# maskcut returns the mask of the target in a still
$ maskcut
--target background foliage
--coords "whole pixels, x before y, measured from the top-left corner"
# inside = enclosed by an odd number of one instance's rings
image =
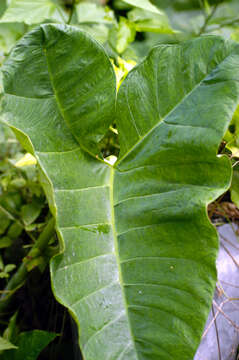
[[[39,339],[38,352],[32,354],[30,359],[58,359],[60,353],[62,359],[69,357],[69,350],[73,357],[79,358],[77,347],[72,345],[72,333],[76,336],[74,326],[65,310],[55,302],[50,287],[48,264],[49,260],[58,250],[58,244],[54,232],[54,224],[42,189],[38,180],[38,173],[34,158],[25,155],[18,142],[9,130],[1,125],[0,132],[0,282],[1,287],[0,310],[0,349],[5,359],[23,359],[31,350],[24,339],[27,330],[27,338]],[[146,0],[83,1],[65,0],[1,0],[0,5],[0,63],[3,64],[11,49],[24,34],[41,23],[66,23],[74,25],[88,32],[104,46],[114,65],[119,84],[133,66],[142,60],[153,46],[160,43],[177,43],[184,40],[208,34],[218,34],[239,42],[239,2],[235,0],[157,0],[150,2]],[[239,168],[237,164],[239,156],[239,111],[237,110],[218,152],[226,153],[232,161],[234,172],[230,191],[210,206],[209,213],[214,222],[220,223],[237,217],[237,213],[231,207],[229,212],[226,204],[239,205]],[[101,143],[101,147],[104,157],[117,156],[119,152],[118,138],[116,125],[114,123]],[[53,340],[53,344],[45,346]]]

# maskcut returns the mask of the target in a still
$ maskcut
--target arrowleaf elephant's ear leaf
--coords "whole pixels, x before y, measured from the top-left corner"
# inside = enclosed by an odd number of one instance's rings
[[[231,165],[226,157],[216,157],[217,148],[230,122],[239,101],[239,45],[214,36],[200,38],[177,45],[159,46],[153,49],[147,58],[130,72],[120,88],[117,101],[117,126],[119,133],[121,151],[120,158],[115,166],[115,222],[117,230],[122,276],[124,280],[125,294],[129,317],[139,359],[192,359],[199,342],[211,303],[216,281],[216,272],[215,261],[217,253],[218,241],[216,231],[209,222],[206,212],[206,205],[228,189],[231,177]]]
[[[205,37],[182,44],[156,47],[145,60],[129,74],[119,91],[117,120],[121,146],[121,157],[113,168],[89,154],[108,125],[115,99],[114,78],[109,62],[102,49],[81,32],[71,27],[44,25],[23,38],[12,53],[5,66],[5,93],[3,97],[1,118],[10,126],[18,130],[18,135],[25,147],[34,153],[41,169],[41,178],[53,212],[63,252],[53,258],[51,264],[52,287],[57,299],[69,309],[79,326],[80,344],[85,360],[192,360],[197,348],[210,307],[216,279],[215,261],[218,245],[216,230],[209,222],[206,212],[206,205],[229,188],[231,173],[230,163],[226,157],[216,157],[216,149],[238,103],[239,95],[239,46],[216,37]],[[94,76],[101,68],[98,87],[88,98],[82,88],[87,89],[87,73],[89,77],[89,89],[92,89],[92,73],[84,70],[94,63]],[[75,67],[74,55],[77,50],[83,43],[86,47],[77,60],[83,66]],[[68,100],[63,89],[69,91],[76,102]],[[71,47],[75,49],[70,58]],[[88,104],[93,102],[93,110]],[[47,52],[47,58],[41,54]]]
[[[63,25],[41,25],[23,38],[14,49],[9,60],[3,69],[5,93],[27,98],[40,104],[40,99],[50,102],[55,102],[59,113],[78,142],[88,153],[98,153],[97,144],[103,137],[114,118],[115,110],[116,82],[113,68],[103,48],[85,33],[76,28]],[[49,109],[45,108],[45,112]]]

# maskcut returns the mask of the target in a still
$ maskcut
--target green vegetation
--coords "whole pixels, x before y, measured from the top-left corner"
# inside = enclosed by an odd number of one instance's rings
[[[214,208],[224,200],[239,204],[238,147],[239,101],[239,35],[238,1],[177,0],[163,1],[134,0],[106,2],[40,0],[34,1],[11,0],[0,6],[0,45],[2,68],[0,155],[0,315],[0,350],[3,359],[66,359],[76,351],[69,328],[71,324],[67,309],[77,324],[80,346],[84,360],[149,359],[192,359],[199,343],[211,303],[216,281],[215,261],[218,247],[217,234],[206,213],[206,206],[213,202],[209,215],[215,220]],[[47,303],[55,306],[60,315],[57,320]],[[231,215],[224,213],[216,221],[227,221]],[[51,272],[51,291],[49,278]]]

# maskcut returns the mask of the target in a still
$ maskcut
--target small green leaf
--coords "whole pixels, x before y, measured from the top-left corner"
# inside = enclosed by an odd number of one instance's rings
[[[42,201],[36,200],[29,204],[27,204],[22,206],[21,211],[21,216],[23,221],[25,225],[29,225],[31,224],[37,219],[41,212],[43,205]]]
[[[135,25],[136,30],[140,32],[148,31],[162,33],[166,33],[170,34],[174,32],[171,27],[168,20],[167,16],[165,13],[157,14],[147,11],[141,10],[143,9],[134,9],[128,13],[128,17],[130,21],[134,23]]]
[[[3,260],[1,254],[0,257],[0,270],[3,270],[4,269],[4,265]]]
[[[1,237],[0,240],[0,249],[2,248],[6,248],[12,245],[12,241],[9,237],[5,236],[3,237]]]
[[[4,272],[8,273],[12,271],[16,268],[16,265],[14,264],[7,264],[4,269]]]
[[[161,11],[148,0],[124,0],[124,2],[133,6],[140,8],[144,10],[153,12],[159,14],[161,14]]]
[[[7,236],[13,239],[14,239],[18,238],[21,234],[23,230],[23,228],[20,224],[16,222],[17,223],[13,223],[10,227],[8,231]]]
[[[17,347],[5,339],[1,337],[0,338],[0,351],[12,349],[17,349]]]
[[[18,192],[9,192],[5,194],[3,194],[0,198],[0,204],[6,211],[10,213],[15,214],[17,213],[22,203],[22,198],[20,193]],[[7,182],[6,186],[8,186],[8,180],[6,180]]]
[[[11,220],[10,219],[0,207],[0,235],[4,234],[4,233],[10,224]]]
[[[13,179],[10,183],[9,185],[14,188],[20,189],[26,186],[26,180],[22,178],[15,178],[17,179]]]
[[[132,24],[123,17],[120,18],[118,33],[117,34],[117,42],[116,49],[119,54],[123,53],[129,44],[134,41],[136,33],[134,26],[132,26]]]
[[[11,342],[15,342],[19,330],[16,322],[18,313],[18,312],[19,311],[15,312],[13,316],[11,317],[9,321],[8,326],[5,330],[3,334],[4,339],[5,339]]]
[[[57,334],[39,330],[32,331],[26,332],[20,334],[17,339],[16,344],[18,347],[18,349],[6,351],[3,355],[1,360],[37,360],[38,356],[43,349],[57,336]]]
[[[63,7],[57,1],[49,0],[12,0],[9,6],[2,17],[1,22],[22,22],[29,25],[36,24],[40,23],[45,20],[52,20],[58,22],[64,22],[67,20],[67,16],[64,11]]]
[[[118,26],[111,29],[109,40],[110,42],[112,47],[120,54],[122,54],[126,49],[129,44],[134,41],[136,33],[136,31],[133,23],[132,23],[125,18],[120,16],[120,20]]]
[[[9,276],[9,274],[3,271],[1,272],[0,273],[0,277],[1,279],[6,278],[10,277]]]
[[[76,5],[76,9],[78,21],[80,23],[99,23],[110,24],[115,21],[113,11],[108,9],[107,7],[103,7],[93,3],[88,2],[84,2]]]

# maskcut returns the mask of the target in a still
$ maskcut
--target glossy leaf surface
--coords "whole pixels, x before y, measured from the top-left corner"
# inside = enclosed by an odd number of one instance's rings
[[[44,25],[25,37],[11,55],[4,68],[4,94],[2,119],[14,128],[25,147],[35,155],[40,165],[42,180],[52,211],[56,215],[58,233],[62,243],[62,253],[53,259],[51,269],[53,288],[58,300],[67,306],[79,325],[81,349],[86,360],[125,360],[192,359],[198,345],[211,302],[216,280],[215,260],[218,244],[216,231],[209,222],[206,213],[206,205],[229,187],[231,173],[229,160],[216,157],[217,148],[237,106],[239,95],[239,46],[216,37],[206,37],[178,45],[155,47],[145,61],[130,72],[120,89],[117,102],[117,119],[121,145],[121,157],[113,168],[94,157],[97,142],[114,118],[115,82],[111,65],[101,47],[83,33],[71,27]]]

